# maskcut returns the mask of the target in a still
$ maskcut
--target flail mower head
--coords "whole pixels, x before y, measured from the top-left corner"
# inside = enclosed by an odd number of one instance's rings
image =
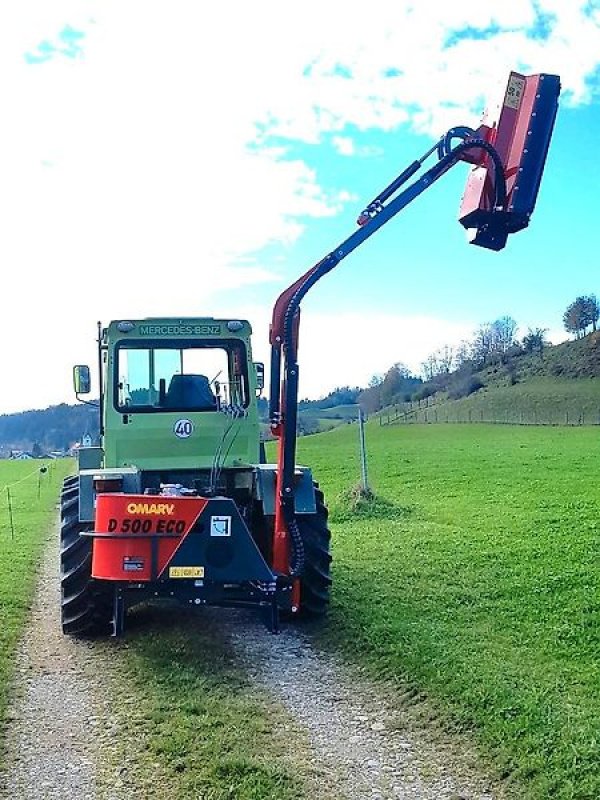
[[[460,211],[459,222],[469,231],[471,243],[496,251],[501,250],[506,244],[508,235],[527,227],[536,201],[557,111],[560,88],[559,76],[544,74],[526,76],[511,71],[502,103],[486,111],[481,128],[474,134],[493,147],[502,165],[502,176],[492,167],[490,154],[484,150],[473,150],[460,157],[475,164],[468,177]],[[498,193],[498,180],[505,182],[503,191]]]

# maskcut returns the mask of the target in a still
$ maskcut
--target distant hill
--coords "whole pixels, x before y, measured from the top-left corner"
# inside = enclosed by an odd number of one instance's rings
[[[539,353],[527,353],[515,348],[477,369],[468,364],[453,372],[437,376],[423,384],[408,403],[394,402],[379,413],[385,420],[441,422],[500,422],[522,424],[544,424],[557,425],[600,424],[600,332],[594,332],[580,339],[546,347]]]
[[[11,450],[22,450],[31,451],[39,448],[42,452],[59,451],[66,452],[75,442],[80,442],[85,433],[91,437],[93,441],[97,441],[99,433],[98,418],[98,410],[83,404],[73,405],[61,404],[41,410],[32,410],[11,414],[0,415],[0,455],[7,456]]]

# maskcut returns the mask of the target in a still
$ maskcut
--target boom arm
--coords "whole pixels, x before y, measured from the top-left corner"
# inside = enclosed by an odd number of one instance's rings
[[[560,84],[558,76],[548,75],[522,76],[512,72],[497,124],[481,126],[478,131],[463,126],[452,129],[422,156],[403,171],[368,205],[357,220],[359,228],[283,292],[275,303],[270,331],[271,367],[269,412],[272,432],[278,440],[278,457],[273,567],[283,575],[300,576],[304,559],[302,542],[295,517],[294,486],[299,369],[298,360],[298,338],[301,302],[312,287],[359,246],[462,159],[474,164],[463,202],[461,224],[477,229],[472,243],[494,250],[503,249],[509,234],[526,227],[534,206],[556,114]],[[413,177],[434,152],[439,156],[437,163],[401,192],[400,187]],[[463,140],[453,148],[452,140],[457,138]],[[296,601],[299,597],[298,581],[295,582]]]

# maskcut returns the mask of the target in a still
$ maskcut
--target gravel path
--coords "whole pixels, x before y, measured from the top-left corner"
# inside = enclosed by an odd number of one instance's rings
[[[483,776],[467,740],[447,736],[410,697],[403,705],[397,689],[386,691],[372,683],[363,672],[318,649],[307,634],[287,624],[280,636],[270,635],[254,615],[205,608],[198,615],[198,622],[232,647],[258,690],[268,692],[277,702],[281,702],[307,736],[312,757],[311,772],[320,789],[313,794],[333,800],[501,800],[505,793]],[[9,710],[8,770],[0,778],[0,797],[12,800],[90,800],[139,796],[135,790],[122,793],[118,765],[125,749],[137,746],[135,742],[120,742],[118,722],[111,713],[110,682],[115,680],[114,661],[120,660],[113,641],[97,645],[75,641],[63,636],[59,626],[58,537],[54,532],[48,543],[32,614],[17,659],[15,696]],[[97,773],[95,764],[110,762],[115,770],[106,789],[106,777]],[[151,731],[140,730],[140,743]],[[104,681],[93,680],[100,673]]]
[[[338,787],[336,799],[359,800],[498,800],[505,796],[501,787],[494,787],[477,766],[477,757],[466,740],[447,736],[411,699],[402,706],[395,689],[395,697],[384,698],[381,686],[377,687],[359,670],[341,662],[329,653],[320,652],[303,632],[287,626],[280,636],[273,636],[251,618],[231,630],[231,638],[238,653],[256,682],[279,698],[308,733],[314,754],[329,782]]]
[[[16,692],[9,709],[8,769],[0,778],[0,797],[15,800],[93,800],[96,796],[94,745],[97,722],[94,712],[96,701],[91,684],[83,669],[92,646],[84,642],[75,642],[62,635],[59,622],[58,535],[53,532],[46,551],[30,621],[17,656],[16,675]]]

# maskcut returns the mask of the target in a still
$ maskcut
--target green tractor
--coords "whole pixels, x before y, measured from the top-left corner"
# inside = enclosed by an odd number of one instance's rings
[[[471,232],[471,243],[492,251],[503,250],[509,235],[527,227],[536,201],[557,110],[561,82],[555,74],[526,76],[511,72],[503,101],[477,130],[462,126],[453,128],[390,183],[359,215],[357,230],[283,292],[275,303],[270,333],[271,350],[269,412],[271,431],[278,442],[277,464],[266,464],[260,441],[257,399],[264,382],[264,365],[252,361],[250,326],[246,321],[205,318],[118,320],[98,332],[101,446],[79,449],[79,474],[66,480],[62,494],[61,565],[63,631],[76,635],[121,634],[128,606],[152,598],[174,598],[191,605],[243,606],[260,610],[271,630],[278,631],[280,611],[290,616],[323,616],[330,596],[330,535],[323,495],[307,468],[296,465],[298,378],[298,336],[301,301],[317,282],[425,190],[462,160],[472,164],[460,211],[460,223]],[[77,395],[90,392],[90,368],[78,365],[73,373]],[[411,184],[399,191],[434,153],[438,161]]]
[[[273,563],[276,466],[264,463],[264,445],[260,442],[257,402],[264,383],[264,366],[252,360],[250,324],[245,320],[187,319],[120,320],[99,331],[98,348],[101,377],[100,407],[102,446],[79,448],[79,474],[65,481],[61,506],[62,625],[65,633],[88,636],[122,632],[126,607],[153,597],[175,597],[186,603],[231,606],[255,606],[265,611],[270,628],[277,629],[278,610],[318,617],[326,612],[330,583],[330,536],[322,493],[313,482],[310,469],[299,467],[294,471],[295,507],[301,539],[296,550],[302,554],[302,577],[275,575],[269,565]],[[90,392],[90,368],[78,365],[73,371],[77,396]]]

